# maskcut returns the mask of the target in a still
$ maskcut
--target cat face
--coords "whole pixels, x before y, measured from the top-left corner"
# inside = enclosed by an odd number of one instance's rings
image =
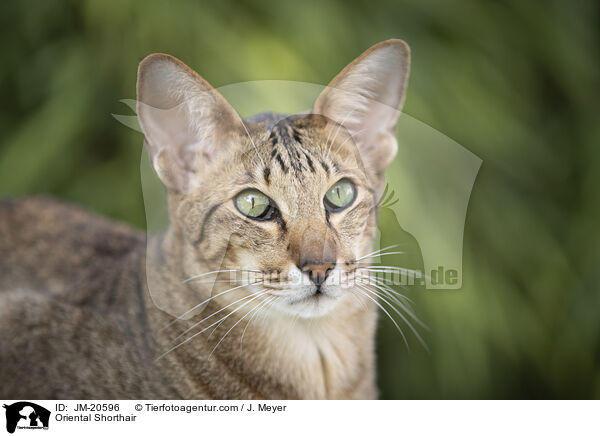
[[[384,184],[383,172],[396,153],[395,124],[403,100],[408,71],[408,48],[402,41],[390,40],[372,47],[341,72],[318,98],[311,113],[291,116],[264,114],[243,121],[224,99],[201,78],[179,61],[167,55],[152,55],[141,62],[138,83],[138,114],[155,170],[168,189],[172,231],[180,236],[183,269],[188,278],[212,271],[237,272],[231,286],[240,283],[244,291],[272,302],[271,306],[281,312],[304,317],[324,316],[350,296],[358,260],[369,251],[375,233],[376,205]]]
[[[283,118],[270,127],[264,123],[247,124],[259,154],[247,138],[239,137],[239,145],[223,162],[212,169],[202,183],[203,189],[182,199],[180,220],[191,224],[185,228],[188,234],[198,234],[196,246],[202,259],[213,270],[242,269],[261,273],[234,276],[261,282],[252,287],[257,291],[268,289],[280,297],[276,307],[305,316],[316,316],[333,308],[338,300],[346,294],[344,287],[352,277],[356,259],[369,248],[374,235],[376,194],[374,183],[369,179],[356,148],[347,131],[336,131],[338,125],[319,115]]]

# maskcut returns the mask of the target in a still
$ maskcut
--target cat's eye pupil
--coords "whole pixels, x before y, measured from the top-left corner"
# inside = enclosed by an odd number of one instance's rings
[[[356,195],[356,187],[349,179],[342,179],[334,184],[327,192],[324,199],[324,204],[327,210],[334,212],[340,211],[351,205],[355,199]]]
[[[248,189],[238,194],[234,199],[234,203],[239,212],[250,218],[258,220],[266,220],[271,218],[274,209],[271,199],[260,191],[253,189]]]

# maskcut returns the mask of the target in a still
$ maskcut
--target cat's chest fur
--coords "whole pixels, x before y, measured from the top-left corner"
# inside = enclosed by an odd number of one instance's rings
[[[376,312],[366,311],[325,323],[291,322],[285,318],[267,324],[253,323],[241,343],[242,329],[234,329],[213,353],[215,344],[235,321],[225,322],[213,336],[202,335],[159,361],[155,358],[172,344],[173,335],[159,330],[173,318],[155,307],[145,285],[145,240],[143,234],[74,208],[43,199],[30,199],[5,203],[0,208],[0,250],[5,254],[0,262],[2,285],[0,289],[0,328],[6,337],[0,344],[0,377],[3,381],[0,391],[3,397],[55,398],[375,398],[373,335]]]
[[[173,366],[183,365],[190,369],[187,373],[188,380],[178,385],[183,390],[196,384],[210,398],[330,399],[376,398],[374,374],[374,345],[375,311],[358,313],[351,319],[336,320],[338,325],[302,320],[291,321],[283,317],[279,320],[270,319],[268,323],[252,323],[249,329],[234,329],[237,319],[226,322],[213,334],[201,335],[186,347],[164,357]],[[357,332],[356,325],[361,326]]]

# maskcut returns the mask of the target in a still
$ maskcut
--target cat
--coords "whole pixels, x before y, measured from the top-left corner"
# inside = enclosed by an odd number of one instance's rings
[[[340,72],[318,97],[311,111],[291,116],[267,113],[243,120],[222,96],[184,63],[167,54],[152,54],[141,61],[138,72],[137,113],[154,170],[166,188],[170,223],[166,232],[147,237],[145,233],[51,199],[35,197],[2,201],[0,208],[0,382],[1,398],[91,399],[177,398],[187,399],[377,399],[375,359],[376,298],[359,285],[342,286],[366,271],[375,234],[378,203],[385,187],[384,172],[396,154],[395,125],[403,103],[409,72],[409,47],[401,40],[386,40],[371,47]],[[227,273],[258,272],[254,282]]]

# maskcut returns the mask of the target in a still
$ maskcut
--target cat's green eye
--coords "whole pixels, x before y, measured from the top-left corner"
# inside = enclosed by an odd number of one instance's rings
[[[327,210],[334,212],[340,211],[346,208],[352,204],[356,197],[356,187],[349,179],[341,179],[332,186],[326,193],[324,199],[324,204]]]
[[[238,194],[234,199],[234,203],[239,212],[248,217],[257,220],[266,220],[270,219],[275,209],[270,198],[258,190],[252,189],[248,189]]]

